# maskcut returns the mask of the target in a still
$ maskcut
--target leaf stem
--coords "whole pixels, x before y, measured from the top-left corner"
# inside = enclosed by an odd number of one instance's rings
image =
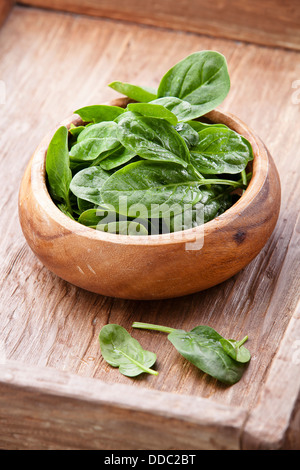
[[[247,334],[241,341],[237,342],[236,347],[237,345],[237,348],[241,347],[248,339],[248,338]]]
[[[119,350],[122,355],[128,359],[133,363],[139,367],[145,372],[149,373],[149,374],[157,376],[158,374],[158,372],[149,368],[148,368],[139,362],[134,359],[130,356],[127,355],[124,351],[120,350]]]
[[[163,326],[159,325],[145,323],[139,322],[134,322],[132,325],[133,328],[138,328],[143,329],[154,330],[166,333],[168,333],[168,334],[176,330],[173,328]]]

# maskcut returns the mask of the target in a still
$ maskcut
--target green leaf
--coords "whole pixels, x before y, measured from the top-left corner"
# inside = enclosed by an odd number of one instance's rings
[[[134,151],[127,149],[122,145],[120,145],[120,146],[113,150],[108,156],[103,159],[100,163],[101,168],[108,171],[116,168],[127,163],[135,157],[136,155],[135,151]]]
[[[71,181],[70,188],[73,194],[79,198],[93,203],[101,206],[102,201],[101,194],[101,188],[105,182],[111,175],[100,167],[89,167],[82,170],[75,175]]]
[[[189,151],[183,139],[175,130],[170,123],[166,122],[165,120],[141,116],[131,112],[127,112],[122,117],[118,124],[118,130],[117,135],[119,140],[127,149],[132,151],[144,159],[165,162],[163,161],[178,163],[186,168],[190,160],[190,156]]]
[[[128,112],[129,111],[143,115],[143,116],[155,118],[164,119],[173,125],[176,125],[178,121],[176,115],[174,114],[165,107],[161,105],[157,104],[147,103],[131,103],[127,105]]]
[[[119,107],[115,106],[103,105],[91,105],[93,106],[88,106],[78,109],[75,113],[79,115],[84,122],[90,122],[99,123],[105,121],[113,121],[121,114],[125,112],[124,108]]]
[[[185,122],[200,117],[202,114],[202,106],[194,105],[188,102],[176,97],[167,96],[165,97],[159,98],[150,102],[149,104],[154,104],[163,106],[171,112],[176,115],[179,122]]]
[[[199,107],[199,116],[203,115],[212,110],[222,102],[228,94],[230,87],[230,79],[228,73],[226,60],[223,55],[215,51],[203,51],[193,53],[178,63],[169,70],[161,80],[158,90],[158,98],[166,96],[177,97]]]
[[[242,363],[246,363],[250,361],[251,357],[251,355],[248,349],[247,349],[243,346],[244,342],[249,338],[247,336],[240,341],[238,341],[231,339],[228,340],[224,338],[220,339],[220,342],[225,352],[231,357],[238,362]]]
[[[225,124],[215,124],[204,123],[200,121],[194,120],[190,120],[192,121],[187,121],[187,122],[195,131],[200,132],[203,130],[210,128],[220,128],[218,127],[229,129]]]
[[[199,132],[199,143],[191,149],[191,162],[197,171],[204,174],[218,174],[225,173],[234,174],[239,173],[244,170],[251,158],[251,154],[248,147],[239,134],[227,128],[215,127],[210,127]]]
[[[66,127],[62,126],[55,133],[49,145],[46,158],[46,171],[48,179],[49,187],[50,192],[53,198],[66,204],[68,211],[72,214],[69,198],[69,189],[72,176],[70,168],[68,145],[68,131]]]
[[[135,211],[140,211],[138,217],[147,218],[166,217],[173,213],[181,212],[185,204],[195,204],[201,199],[201,193],[198,187],[199,181],[192,168],[185,169],[179,165],[162,162],[140,161],[141,162],[132,163],[119,170],[109,177],[102,186],[101,193],[103,202],[114,207],[117,212],[136,218]]]
[[[107,85],[110,87],[120,93],[136,101],[141,102],[148,102],[154,100],[156,97],[156,90],[152,88],[148,87],[143,87],[119,81],[115,81]]]
[[[117,137],[117,131],[118,127],[115,122],[108,121],[92,125],[86,128],[79,135],[76,144],[70,149],[70,156],[73,161],[93,161],[101,154],[116,147],[120,144]]]
[[[224,338],[212,328],[208,326],[202,325],[195,327],[189,332],[182,330],[156,325],[138,322],[134,322],[132,327],[159,331],[168,333],[168,339],[182,356],[201,370],[211,376],[226,384],[230,385],[234,384],[240,380],[244,372],[246,367],[245,363],[239,362],[228,355],[221,343]]]
[[[120,221],[118,222],[111,222],[104,224],[101,223],[96,226],[97,230],[99,230],[110,233],[117,234],[133,236],[147,236],[148,232],[146,228],[143,224],[133,221]]]
[[[158,375],[158,372],[150,368],[156,361],[156,354],[152,352],[143,349],[138,341],[132,337],[123,327],[115,324],[108,324],[101,329],[99,337],[101,352],[104,359],[109,364],[114,367],[118,367],[121,374],[130,377],[134,377],[144,372],[154,375]]]
[[[199,141],[199,135],[197,131],[193,129],[194,128],[187,123],[181,122],[182,123],[178,123],[175,127],[175,129],[180,135],[184,140],[186,144],[189,149],[197,145]]]

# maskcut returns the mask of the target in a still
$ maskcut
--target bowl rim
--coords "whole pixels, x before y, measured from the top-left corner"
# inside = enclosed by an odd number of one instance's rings
[[[223,213],[210,221],[196,227],[181,231],[156,235],[146,235],[140,236],[116,234],[99,231],[81,224],[65,215],[55,204],[48,191],[46,183],[46,155],[49,144],[56,130],[63,125],[69,128],[72,123],[77,125],[83,121],[78,114],[74,114],[65,119],[44,137],[32,156],[31,163],[31,185],[33,193],[38,195],[38,203],[49,216],[66,230],[86,238],[116,244],[145,245],[155,246],[164,244],[192,243],[205,237],[217,230],[223,230],[237,218],[241,215],[242,211],[246,209],[259,193],[267,177],[269,166],[268,153],[264,145],[254,131],[235,115],[218,108],[200,117],[216,123],[224,123],[229,127],[248,139],[252,146],[254,158],[252,176],[247,188],[238,201]],[[126,98],[121,98],[101,104],[125,107],[130,100]]]

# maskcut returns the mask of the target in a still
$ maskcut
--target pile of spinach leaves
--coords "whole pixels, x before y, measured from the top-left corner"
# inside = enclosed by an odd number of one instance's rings
[[[245,190],[252,174],[246,174],[247,163],[253,159],[251,144],[243,137],[223,124],[212,124],[201,122],[199,118],[219,105],[226,97],[231,86],[226,61],[223,55],[215,51],[200,51],[190,55],[175,65],[165,74],[156,90],[120,82],[113,82],[108,86],[132,99],[125,109],[117,106],[101,105],[87,106],[76,111],[83,121],[81,126],[60,127],[53,137],[47,151],[46,164],[47,183],[50,195],[60,210],[73,219],[86,226],[103,231],[120,234],[141,235],[166,233],[184,230],[205,223],[226,211],[238,198],[236,189]]]

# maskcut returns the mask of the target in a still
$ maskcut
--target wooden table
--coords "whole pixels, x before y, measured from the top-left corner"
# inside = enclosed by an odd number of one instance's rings
[[[298,305],[299,279],[299,187],[300,53],[296,51],[110,20],[15,6],[0,32],[1,140],[1,280],[0,339],[0,448],[9,449],[300,449],[300,314]],[[192,52],[204,49],[218,50],[227,57],[231,79],[231,91],[221,107],[237,115],[255,130],[265,142],[274,158],[281,177],[282,201],[280,218],[271,238],[257,258],[240,273],[217,287],[183,298],[160,301],[130,301],[102,297],[79,289],[59,279],[44,268],[28,248],[18,223],[17,200],[20,181],[31,154],[45,134],[79,107],[104,102],[118,95],[106,85],[115,79],[155,87],[164,73],[176,62]],[[208,324],[227,337],[250,336],[247,345],[253,355],[242,381],[231,387],[221,385],[198,370],[178,355],[161,333],[131,330],[132,321],[142,321],[189,329],[199,324]],[[124,377],[102,360],[98,343],[99,330],[107,323],[119,323],[137,337],[146,349],[159,351],[157,365],[158,377],[142,376],[135,380]]]

